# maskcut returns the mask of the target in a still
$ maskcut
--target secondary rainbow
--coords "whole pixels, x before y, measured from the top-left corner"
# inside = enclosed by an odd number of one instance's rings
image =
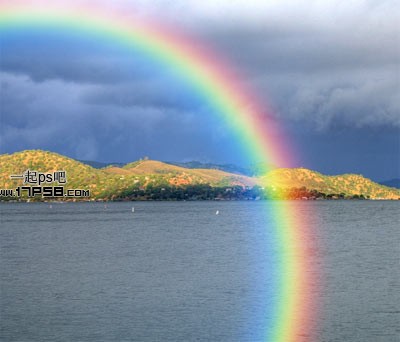
[[[29,1],[7,1],[0,1],[0,35],[15,28],[34,27],[47,28],[53,30],[64,30],[102,37],[140,50],[167,65],[176,69],[177,73],[192,85],[194,91],[199,92],[213,107],[222,120],[236,132],[238,138],[253,160],[262,161],[277,165],[284,165],[291,157],[284,140],[270,116],[229,67],[227,62],[207,49],[198,42],[188,38],[164,25],[139,18],[113,9],[76,3],[72,4],[50,1],[33,2]],[[311,290],[312,276],[305,272],[307,259],[304,242],[310,235],[305,221],[299,219],[294,206],[289,203],[277,206],[273,211],[277,223],[273,228],[279,238],[279,275],[277,293],[277,301],[273,309],[274,315],[273,324],[265,327],[264,339],[271,342],[310,341],[313,329],[314,313],[311,312],[312,302]]]

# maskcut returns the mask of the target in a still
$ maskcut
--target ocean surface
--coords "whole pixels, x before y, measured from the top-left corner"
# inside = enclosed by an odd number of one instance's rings
[[[263,282],[268,281],[269,242],[274,241],[268,228],[274,218],[264,214],[266,207],[283,206],[285,202],[211,202],[65,203],[0,203],[0,341],[73,341],[216,341],[227,342],[244,341],[261,342],[265,327],[265,309],[272,299],[263,289]],[[312,237],[308,263],[318,265],[320,272],[313,275],[319,294],[315,300],[319,306],[316,339],[322,342],[400,342],[400,201],[298,201],[299,215],[304,215],[311,224]]]

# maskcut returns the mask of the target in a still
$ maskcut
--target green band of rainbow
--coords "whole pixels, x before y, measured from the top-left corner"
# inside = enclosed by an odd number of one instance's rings
[[[56,4],[50,1],[41,1],[40,6],[28,1],[5,1],[0,2],[0,34],[6,34],[10,29],[36,26],[45,28],[78,31],[84,34],[92,34],[142,50],[156,59],[172,67],[193,86],[194,91],[199,92],[216,110],[217,115],[236,132],[238,138],[253,160],[264,161],[270,164],[283,165],[290,157],[282,137],[268,114],[230,70],[226,62],[219,58],[193,40],[189,40],[178,33],[154,23],[133,18],[120,13],[91,6]],[[274,310],[274,327],[266,327],[265,340],[275,342],[283,341],[288,342],[311,341],[314,317],[310,283],[315,283],[310,274],[310,265],[306,265],[307,259],[305,244],[311,235],[307,230],[308,226],[293,204],[289,202],[274,206],[273,211],[276,223],[273,228],[279,240],[279,274],[276,306]]]

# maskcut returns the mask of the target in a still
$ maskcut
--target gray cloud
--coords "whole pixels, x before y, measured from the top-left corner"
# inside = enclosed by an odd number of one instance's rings
[[[391,72],[391,70],[371,70],[367,73],[352,70],[350,80],[348,71],[343,71],[330,74],[310,74],[303,78],[293,75],[273,75],[267,82],[262,79],[259,83],[260,88],[268,88],[276,108],[282,118],[306,123],[320,131],[325,131],[338,125],[356,128],[367,127],[387,126],[400,127],[400,101],[398,95],[398,82]]]
[[[94,95],[96,99],[110,88],[103,88],[96,85],[78,84],[67,82],[51,80],[36,83],[27,76],[18,76],[4,72],[0,74],[2,81],[2,100],[0,134],[2,152],[36,148],[56,151],[80,159],[91,159],[107,161],[132,161],[145,155],[164,160],[190,160],[194,159],[206,161],[214,160],[221,154],[228,158],[232,157],[228,152],[233,138],[232,133],[221,134],[213,133],[225,129],[223,123],[216,119],[202,114],[201,110],[184,110],[176,103],[166,106],[162,99],[153,103],[148,99],[129,99],[128,104],[108,98],[103,101],[83,101]],[[119,92],[111,88],[112,94],[119,96]],[[129,98],[129,87],[124,90]]]
[[[221,1],[211,2],[161,0],[156,2],[117,0],[112,5],[106,0],[105,6],[119,6],[129,18],[130,12],[154,19],[160,17],[194,37],[198,37],[232,61],[232,66],[262,99],[267,97],[284,120],[306,120],[318,130],[329,128],[330,124],[339,122],[344,125],[367,126],[371,124],[398,126],[399,107],[398,102],[400,61],[398,19],[395,1],[354,1],[340,2],[328,0],[323,2],[303,0],[289,1],[252,1],[251,5],[243,1]],[[150,67],[147,59],[133,54],[122,57],[117,47],[97,47],[95,38],[88,38],[73,48],[67,48],[74,43],[73,37],[58,37],[49,45],[43,44],[36,48],[22,44],[11,49],[3,48],[1,70],[29,76],[35,83],[53,79],[82,84],[100,85],[83,94],[80,100],[90,104],[122,106],[151,106],[186,111],[195,106],[199,106],[199,101],[190,98],[189,94],[181,94],[182,88],[172,89],[160,67]]]
[[[368,164],[370,146],[360,145],[349,137],[361,137],[377,131],[388,132],[388,139],[381,143],[373,158],[379,155],[393,161],[395,150],[388,145],[399,143],[394,138],[400,126],[400,65],[399,14],[396,1],[321,1],[297,0],[265,1],[261,0],[175,1],[116,0],[104,1],[106,6],[118,6],[128,18],[131,14],[164,21],[191,37],[202,40],[206,46],[231,62],[232,68],[263,102],[272,106],[277,117],[292,130],[300,145],[307,149],[310,144],[329,145],[337,132],[346,131],[346,139],[359,149],[353,155],[365,154],[364,163]],[[227,146],[234,137],[218,119],[213,118],[202,98],[163,65],[136,51],[128,52],[116,43],[102,45],[97,39],[68,36],[38,39],[21,38],[1,41],[1,144],[13,148],[43,148],[57,150],[78,158],[132,160],[145,154],[166,160],[193,159],[218,160],[222,152],[234,154]],[[316,168],[323,162],[318,160]]]
[[[41,82],[49,80],[61,80],[69,82],[92,84],[113,84],[125,82],[130,80],[143,78],[144,72],[139,68],[132,68],[125,67],[129,61],[112,56],[96,55],[87,50],[87,54],[80,55],[79,51],[76,56],[71,51],[65,55],[50,53],[52,47],[48,47],[49,52],[39,52],[28,48],[17,56],[12,48],[8,49],[3,47],[1,66],[2,71],[19,75],[26,75],[35,82]],[[72,50],[71,45],[68,46]]]
[[[398,12],[393,10],[393,2],[349,2],[347,7],[342,4],[332,11],[331,3],[319,6],[320,11],[316,11],[315,3],[299,8],[294,5],[286,18],[265,16],[266,21],[245,22],[223,25],[208,26],[203,33],[207,40],[213,42],[215,48],[226,52],[239,67],[239,71],[263,100],[266,96],[279,113],[281,119],[307,122],[317,130],[326,130],[338,124],[357,128],[384,125],[399,127],[400,58],[398,20]],[[286,3],[287,9],[292,8]],[[281,9],[285,8],[283,3]]]
[[[90,91],[86,92],[81,99],[84,103],[94,105],[106,105],[122,107],[137,107],[152,108],[166,110],[173,110],[184,113],[198,110],[204,105],[199,97],[192,91],[185,89],[184,85],[178,85],[172,80],[144,80],[139,82],[124,83],[123,85],[113,85],[96,87]],[[189,85],[186,86],[190,89]]]

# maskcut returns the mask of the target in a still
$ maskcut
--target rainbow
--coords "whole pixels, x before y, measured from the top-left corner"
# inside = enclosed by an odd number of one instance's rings
[[[166,65],[175,69],[177,73],[190,83],[194,91],[202,95],[211,105],[222,120],[237,133],[238,140],[250,155],[251,160],[265,161],[270,164],[283,166],[292,158],[282,136],[265,107],[260,105],[249,89],[242,84],[239,77],[233,73],[227,61],[211,52],[199,43],[164,25],[146,20],[109,8],[101,8],[97,5],[72,2],[39,1],[35,5],[33,1],[3,0],[0,4],[0,31],[2,35],[15,28],[36,27],[57,31],[77,32],[98,37],[140,50]],[[274,316],[264,325],[263,340],[275,342],[283,341],[287,342],[312,341],[316,315],[313,311],[314,305],[311,284],[315,283],[310,267],[307,263],[306,243],[311,235],[307,224],[293,204],[288,203],[270,204],[272,213],[275,218],[273,228],[277,237],[279,263],[276,282],[276,299],[272,308],[268,308],[268,314]]]

